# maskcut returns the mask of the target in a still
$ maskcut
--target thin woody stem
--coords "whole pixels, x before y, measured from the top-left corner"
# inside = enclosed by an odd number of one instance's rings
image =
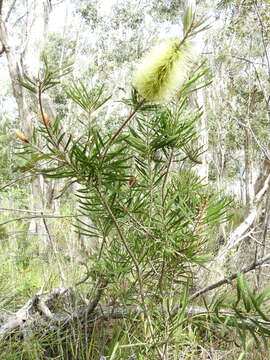
[[[131,259],[136,269],[139,286],[141,299],[144,310],[144,314],[147,320],[151,334],[152,339],[154,343],[158,354],[161,360],[163,359],[163,357],[161,352],[156,345],[153,331],[151,321],[149,315],[148,309],[143,291],[143,282],[139,264],[135,256],[130,248],[127,243],[118,223],[118,222],[111,209],[98,186],[96,186],[96,189],[101,200],[109,215],[113,221],[117,232],[120,238],[122,243]]]
[[[117,130],[109,141],[106,147],[102,156],[100,167],[102,167],[106,156],[108,152],[110,147],[114,142],[115,140],[120,134],[124,128],[131,120],[145,101],[146,100],[143,100],[139,103],[138,103],[134,110],[131,113],[125,121],[121,125]]]
[[[167,164],[165,173],[162,185],[161,193],[162,203],[162,209],[163,219],[164,221],[166,216],[164,207],[165,205],[165,189],[169,174],[170,169],[172,162],[174,154],[174,147],[172,147]],[[166,265],[166,261],[163,252],[162,265],[161,273],[158,284],[161,293],[163,293],[163,291],[162,287],[165,269]],[[167,240],[167,235],[166,238]]]
[[[43,109],[42,100],[42,87],[41,83],[38,87],[38,100],[41,114],[42,120],[46,128],[46,130],[53,144],[58,151],[63,155],[64,159],[57,158],[57,160],[61,162],[70,167],[73,171],[77,172],[77,170],[72,164],[69,160],[66,154],[65,148],[60,141],[59,143],[57,138],[52,131],[52,130],[50,126],[49,127],[45,118],[45,114]],[[31,144],[33,147],[37,147],[35,145]],[[60,145],[62,145],[62,150],[60,146]]]
[[[43,123],[45,125],[46,129],[47,132],[53,142],[53,144],[59,151],[59,145],[55,139],[52,132],[51,131],[50,127],[49,127],[45,118],[45,114],[43,109],[42,100],[42,88],[40,84],[38,87],[38,96],[39,106]]]

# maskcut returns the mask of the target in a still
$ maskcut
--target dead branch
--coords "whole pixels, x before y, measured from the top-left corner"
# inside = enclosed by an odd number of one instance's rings
[[[270,253],[267,254],[267,255],[255,262],[243,268],[238,272],[233,274],[232,275],[214,283],[196,292],[192,295],[191,294],[190,300],[192,300],[205,293],[212,290],[217,288],[225,284],[229,284],[232,280],[236,279],[239,274],[244,274],[255,269],[260,266],[268,260],[270,259]]]
[[[78,307],[71,313],[64,312],[60,313],[53,313],[48,306],[59,297],[63,300],[68,291],[66,288],[56,288],[50,294],[43,296],[37,294],[31,299],[12,317],[7,320],[0,328],[0,340],[4,340],[5,338],[13,333],[24,334],[30,328],[34,318],[38,315],[40,318],[40,328],[36,330],[49,329],[54,330],[65,329],[75,321],[80,321],[81,324],[90,325],[96,321],[100,320],[105,321],[117,319],[133,318],[134,319],[144,312],[143,307],[138,305],[131,305],[114,307],[114,305],[100,305],[98,308],[92,304],[98,304],[100,297],[100,293],[91,303],[91,311],[86,311],[85,306]],[[235,326],[235,323],[240,326],[244,326],[253,329],[257,328],[257,324],[270,329],[270,322],[268,321],[251,316],[247,316],[242,318],[237,318],[235,312],[229,309],[219,309],[218,315],[226,317],[226,322],[228,326]],[[187,306],[185,309],[185,322],[194,316],[202,316],[202,317],[214,315],[215,313],[205,307],[197,306]],[[171,315],[177,315],[177,312],[182,311],[182,307],[180,304]],[[220,323],[220,319],[213,318],[213,323]],[[230,317],[233,321],[230,323]]]
[[[120,306],[116,307],[112,305],[104,305],[97,308],[108,282],[106,278],[101,279],[96,292],[96,296],[88,303],[87,307],[83,306],[79,307],[74,311],[70,313],[65,312],[55,313],[50,309],[59,298],[63,303],[68,294],[74,291],[74,285],[67,288],[60,287],[52,290],[48,295],[41,295],[42,290],[35,295],[14,315],[5,320],[0,327],[0,340],[4,339],[9,335],[15,332],[24,333],[27,328],[32,324],[34,318],[39,316],[40,320],[40,324],[44,326],[44,322],[52,328],[64,328],[69,324],[76,320],[86,323],[90,323],[99,320],[119,319],[133,317],[138,315],[144,312],[143,307],[134,305],[126,306]],[[246,273],[260,266],[270,259],[270,252],[256,262],[244,267],[241,271],[219,281],[198,291],[189,297],[189,303],[199,296],[207,292],[219,287],[236,279],[239,273]],[[270,328],[270,323],[256,318],[249,317],[241,319],[237,319],[237,324],[254,327],[256,322],[260,322],[264,326]],[[186,309],[186,316],[192,316],[205,315],[210,314],[207,308],[195,306],[188,306]],[[87,265],[82,263],[86,268],[86,276],[82,280],[75,283],[75,287],[87,281],[90,275]],[[229,317],[235,316],[235,313],[230,310],[222,309],[219,314]],[[176,315],[182,308],[181,303],[173,310],[172,315]]]
[[[22,329],[24,324],[26,324],[28,319],[29,319],[29,313],[36,303],[37,303],[38,297],[36,294],[32,299],[31,299],[12,317],[5,322],[0,328],[0,340],[2,339],[8,334],[16,329]]]
[[[103,279],[99,285],[97,291],[97,293],[93,301],[89,302],[86,312],[86,316],[88,316],[93,313],[99,303],[104,291],[104,290],[108,284],[108,280],[107,279]]]
[[[86,268],[87,272],[84,278],[68,288],[61,287],[53,289],[48,295],[42,295],[42,289],[35,295],[18,311],[12,316],[5,320],[0,327],[0,340],[16,331],[23,331],[26,327],[30,325],[32,321],[37,315],[44,320],[48,320],[53,323],[57,323],[61,321],[66,323],[71,321],[72,319],[92,316],[96,308],[100,301],[108,282],[106,278],[101,278],[97,288],[96,295],[88,304],[87,308],[80,309],[76,314],[76,312],[71,316],[65,313],[56,314],[50,309],[50,305],[54,304],[58,298],[62,301],[64,301],[67,295],[73,293],[75,288],[88,280],[90,273],[86,264],[82,263]]]
[[[40,219],[49,218],[70,218],[79,217],[83,215],[53,215],[41,214],[41,212],[40,211],[40,215],[34,215],[24,216],[16,218],[11,219],[4,222],[0,223],[0,226],[3,226],[9,223],[22,220],[27,220],[35,218],[42,218]]]
[[[15,179],[11,181],[5,185],[1,187],[0,186],[0,191],[20,181],[24,181],[26,177],[27,178],[36,176],[33,174],[25,175],[24,173],[24,175]],[[5,50],[5,48],[3,44],[3,53]]]
[[[260,205],[262,201],[270,186],[270,174],[269,163],[268,159],[266,159],[261,169],[260,175],[257,181],[254,188],[255,196],[250,208],[251,208],[249,213],[245,219],[233,232],[230,236],[225,246],[221,248],[218,254],[214,259],[213,263],[218,264],[224,264],[231,250],[236,248],[236,247],[243,239],[247,237],[247,233],[251,228],[255,220],[258,215]],[[215,268],[217,266],[211,265]]]

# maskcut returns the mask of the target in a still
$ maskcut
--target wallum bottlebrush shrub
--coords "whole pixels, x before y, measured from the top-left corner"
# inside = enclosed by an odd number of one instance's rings
[[[133,84],[142,97],[149,101],[164,103],[168,101],[182,85],[186,79],[191,66],[193,63],[195,56],[195,52],[193,46],[185,40],[185,41],[174,38],[162,42],[151,49],[138,66],[134,74],[133,80]]]
[[[270,259],[270,254],[241,269],[242,274],[235,285],[236,273],[204,288],[197,282],[199,266],[209,260],[208,253],[212,250],[211,257],[215,255],[215,249],[211,245],[213,232],[228,218],[229,202],[226,195],[216,194],[212,187],[205,186],[192,168],[192,163],[197,164],[198,149],[191,151],[197,136],[193,124],[201,115],[200,111],[191,109],[190,95],[197,89],[207,86],[206,72],[200,66],[185,85],[182,99],[166,106],[147,104],[132,90],[132,98],[123,100],[131,108],[127,117],[122,119],[121,112],[109,118],[117,124],[117,129],[105,128],[101,115],[90,119],[91,114],[105,104],[111,97],[105,96],[104,86],[90,88],[79,80],[69,85],[65,96],[84,111],[73,115],[81,130],[73,132],[73,124],[66,129],[65,118],[58,116],[51,124],[43,111],[43,93],[60,83],[59,78],[71,71],[69,63],[58,69],[50,68],[44,57],[44,67],[38,79],[28,79],[21,85],[39,97],[37,114],[42,114],[42,119],[29,140],[22,133],[16,132],[22,147],[18,154],[25,164],[18,169],[60,181],[63,186],[58,198],[71,191],[70,187],[76,182],[79,187],[74,193],[80,206],[78,221],[75,225],[79,234],[84,236],[91,247],[79,251],[82,244],[73,242],[73,233],[66,239],[76,246],[77,255],[85,261],[86,277],[60,292],[56,289],[47,294],[38,293],[18,311],[25,316],[3,316],[4,322],[0,326],[0,348],[1,358],[18,359],[17,349],[28,348],[29,341],[35,340],[35,358],[45,359],[43,354],[50,354],[52,358],[60,357],[82,359],[100,359],[102,353],[116,359],[179,359],[203,341],[208,341],[211,348],[213,335],[218,341],[218,334],[228,342],[242,340],[245,353],[250,342],[249,331],[257,346],[269,344],[269,314],[264,313],[270,306],[270,290],[269,286],[260,293],[250,288],[243,278],[244,272],[254,270]],[[170,98],[187,76],[191,65],[191,40],[204,26],[195,20],[192,10],[185,11],[183,25],[184,40],[172,39],[153,50],[142,69],[137,74],[137,86],[147,98],[163,100]],[[229,282],[238,290],[227,295],[227,289],[213,295],[207,293]],[[46,255],[59,247],[53,240],[41,246]],[[53,251],[53,259],[68,265],[66,261]],[[91,293],[91,299],[86,305],[81,299]],[[54,332],[47,332],[52,320],[54,324]],[[109,332],[105,330],[108,317],[111,322]],[[37,326],[33,329],[31,319],[34,315]],[[219,267],[223,270],[231,264],[221,263]],[[16,349],[16,353],[10,355],[10,346]],[[23,357],[33,359],[30,351]],[[216,257],[208,265],[217,265]],[[67,265],[63,277],[71,271]],[[31,338],[22,336],[31,330]],[[200,271],[200,277],[209,275]],[[30,310],[33,316],[27,317]],[[59,317],[64,321],[56,322]],[[201,358],[199,351],[196,358]]]

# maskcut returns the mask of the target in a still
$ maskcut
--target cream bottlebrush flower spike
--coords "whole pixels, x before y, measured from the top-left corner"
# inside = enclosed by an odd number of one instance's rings
[[[196,26],[194,22],[195,17],[195,13],[192,6],[188,6],[184,14],[183,20],[184,32],[184,37],[182,40],[174,38],[162,42],[154,47],[144,58],[137,68],[133,78],[133,84],[142,97],[149,101],[166,102],[174,95],[176,91],[180,89],[186,79],[191,66],[196,56],[195,55],[196,51],[189,39],[193,34],[192,33]]]
[[[170,39],[159,44],[152,49],[145,57],[136,69],[133,80],[133,84],[142,97],[149,101],[165,102],[169,100],[181,86],[186,79],[190,68],[194,59],[193,51],[191,44],[187,44],[187,40],[183,41],[176,39]]]

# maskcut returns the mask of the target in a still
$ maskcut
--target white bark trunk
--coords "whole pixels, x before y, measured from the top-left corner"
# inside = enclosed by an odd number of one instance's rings
[[[212,277],[211,281],[215,280],[226,275],[226,271],[225,267],[227,262],[228,261],[232,260],[237,250],[237,246],[245,240],[251,233],[253,229],[252,228],[256,219],[257,219],[261,212],[261,204],[263,200],[265,195],[270,187],[270,162],[266,159],[261,169],[261,171],[253,190],[256,194],[254,197],[248,213],[243,222],[233,231],[225,245],[219,251],[217,255],[213,261],[210,265],[211,270],[214,275],[214,280]]]
[[[50,4],[48,0],[34,0],[28,3],[27,15],[27,22],[26,37],[24,46],[22,50],[21,56],[21,60],[23,67],[23,71],[27,74],[32,77],[37,77],[39,72],[40,66],[40,60],[41,54],[44,48],[44,44],[46,39],[49,17],[49,15],[51,8]]]
[[[253,171],[252,156],[251,151],[252,153],[252,139],[249,128],[245,128],[245,180],[246,201],[247,213],[253,203],[255,194],[253,179]]]

